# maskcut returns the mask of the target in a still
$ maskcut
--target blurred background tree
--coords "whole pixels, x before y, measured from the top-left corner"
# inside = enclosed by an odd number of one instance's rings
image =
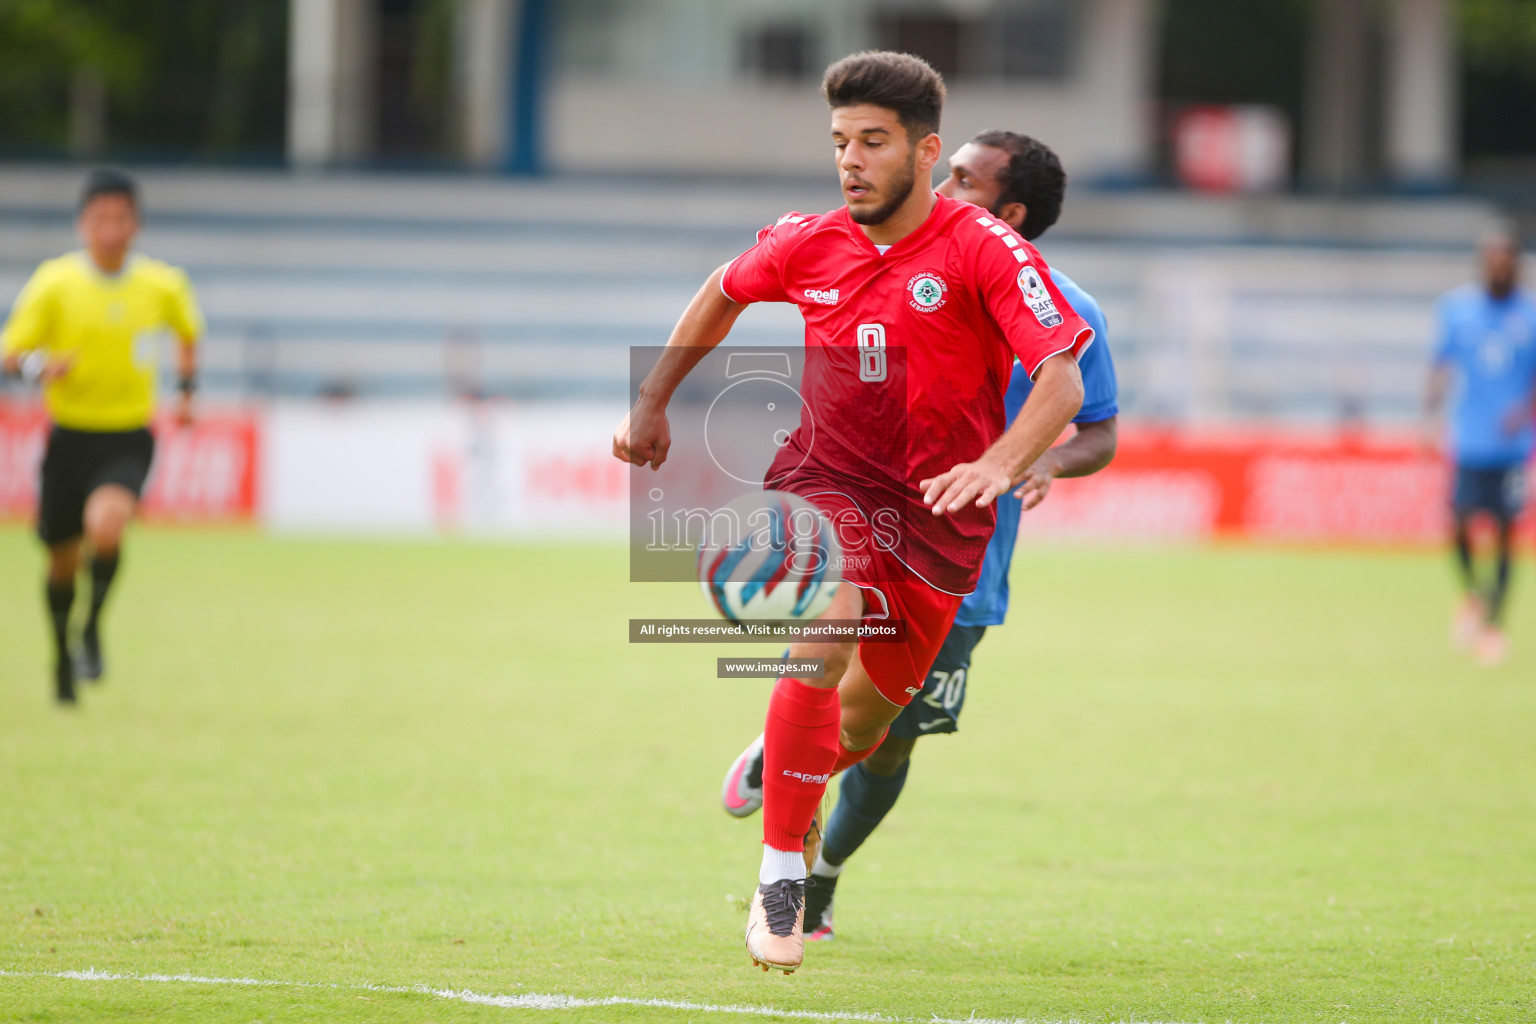
[[[1518,157],[1536,160],[1536,0],[1460,0],[1459,9],[1464,58],[1463,149],[1471,161]]]
[[[0,156],[104,156],[157,161],[281,162],[285,147],[289,0],[0,0]],[[1165,102],[1268,103],[1283,110],[1295,126],[1303,117],[1302,91],[1309,10],[1322,0],[1165,0],[1159,59],[1159,93]],[[1463,154],[1470,180],[1490,171],[1508,176],[1536,159],[1536,0],[1455,0],[1462,59]],[[372,151],[386,162],[442,162],[456,151],[452,98],[456,0],[372,0],[377,27]]]
[[[144,96],[149,52],[139,36],[107,16],[111,3],[92,3],[87,0],[3,0],[0,4],[0,142],[7,150],[24,149],[102,148],[106,139],[85,137],[105,120],[105,106],[110,95],[128,104]],[[78,137],[71,139],[71,111]]]
[[[114,155],[162,160],[280,158],[283,144],[286,86],[287,4],[278,0],[0,0],[0,153],[7,155]]]
[[[274,162],[283,160],[287,98],[289,0],[0,0],[0,156],[106,155],[155,161]],[[375,125],[378,155],[387,160],[440,160],[452,146],[454,128],[447,113],[452,85],[455,0],[376,0],[374,15],[377,25]]]
[[[1265,103],[1283,109],[1294,126],[1303,116],[1303,77],[1310,5],[1327,0],[1167,0],[1164,13],[1159,92],[1167,102]],[[1455,9],[1461,42],[1462,155],[1472,179],[1489,170],[1530,170],[1536,155],[1536,55],[1536,0],[1458,0]]]

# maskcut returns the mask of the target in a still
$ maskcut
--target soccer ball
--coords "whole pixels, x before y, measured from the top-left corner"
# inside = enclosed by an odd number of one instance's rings
[[[698,575],[704,595],[725,618],[735,623],[758,620],[812,621],[826,611],[841,582],[841,550],[830,522],[812,503],[787,492],[769,490],[742,495],[712,514],[698,557]]]

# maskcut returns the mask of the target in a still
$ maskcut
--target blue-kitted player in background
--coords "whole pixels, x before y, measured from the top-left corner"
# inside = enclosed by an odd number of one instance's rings
[[[955,732],[963,704],[972,654],[988,627],[1003,624],[1009,601],[1008,575],[1022,511],[1040,504],[1055,478],[1088,476],[1110,464],[1116,448],[1117,387],[1105,319],[1096,301],[1056,268],[1051,277],[1069,303],[1095,331],[1095,341],[1079,360],[1085,395],[1072,438],[1050,450],[1033,466],[1011,500],[998,498],[996,530],[988,547],[976,590],[966,598],[921,690],[893,723],[886,738],[872,755],[843,773],[839,800],[824,829],[821,844],[807,879],[804,934],[807,941],[831,939],[833,894],[844,864],[892,809],[904,786],[914,745],[920,736]],[[950,158],[950,173],[937,191],[974,204],[1013,227],[1032,242],[1057,221],[1064,197],[1067,177],[1055,153],[1038,140],[1012,132],[988,131],[977,135]],[[742,818],[761,807],[762,738],[739,756],[727,774],[721,799],[728,813]],[[1011,424],[1033,387],[1017,363],[1005,400],[1006,417]]]
[[[1437,310],[1437,338],[1426,404],[1426,431],[1432,445],[1444,436],[1455,467],[1452,503],[1455,551],[1464,595],[1453,626],[1453,640],[1489,667],[1505,658],[1508,645],[1502,625],[1510,577],[1512,528],[1526,500],[1525,466],[1536,446],[1532,406],[1536,396],[1536,305],[1530,292],[1519,287],[1520,243],[1512,230],[1502,229],[1485,236],[1480,250],[1482,281],[1457,288],[1440,298]],[[1469,525],[1478,513],[1489,515],[1497,530],[1497,561],[1491,579],[1480,583],[1473,561]],[[1437,420],[1449,402],[1448,430],[1443,431]]]

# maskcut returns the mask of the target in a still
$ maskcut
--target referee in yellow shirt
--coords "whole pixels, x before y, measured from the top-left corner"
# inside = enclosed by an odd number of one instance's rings
[[[133,179],[119,172],[99,169],[87,178],[79,207],[78,230],[86,248],[41,263],[19,296],[0,335],[4,373],[41,385],[51,426],[41,472],[38,532],[49,553],[46,593],[55,643],[57,700],[74,703],[76,678],[97,679],[104,672],[98,619],[118,567],[124,529],[136,510],[153,457],[154,439],[148,427],[154,412],[158,358],[164,338],[175,337],[178,356],[179,423],[189,424],[196,381],[196,343],[203,330],[202,316],[184,271],[131,251],[139,226],[137,187]],[[83,541],[90,553],[91,599],[77,648],[71,650],[69,626]]]

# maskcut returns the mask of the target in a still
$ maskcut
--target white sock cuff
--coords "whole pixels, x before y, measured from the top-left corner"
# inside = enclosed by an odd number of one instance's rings
[[[775,849],[765,844],[763,848],[763,857],[760,869],[760,884],[768,885],[785,879],[794,880],[804,880],[806,876],[803,851],[783,851]]]
[[[845,865],[843,864],[833,865],[827,862],[819,851],[810,873],[824,877],[834,878],[838,876]]]

